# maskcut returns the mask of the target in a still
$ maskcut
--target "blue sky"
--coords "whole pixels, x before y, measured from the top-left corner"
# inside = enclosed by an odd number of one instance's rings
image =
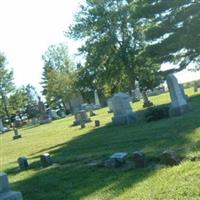
[[[8,66],[14,70],[15,82],[17,86],[30,83],[36,87],[39,93],[41,89],[40,84],[43,64],[40,56],[45,52],[49,45],[65,41],[69,48],[69,52],[73,60],[75,59],[74,53],[77,53],[77,47],[80,46],[80,43],[69,40],[65,38],[63,33],[73,21],[73,14],[78,11],[78,7],[84,0],[0,0],[0,5],[1,9],[0,16],[0,24],[1,28],[0,35],[0,51],[4,52],[8,60]],[[200,72],[191,73],[184,71],[177,76],[180,82],[200,78]]]

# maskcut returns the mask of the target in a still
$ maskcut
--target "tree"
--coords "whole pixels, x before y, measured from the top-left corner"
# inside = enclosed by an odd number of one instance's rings
[[[76,77],[76,74],[73,67],[73,64],[70,59],[68,53],[68,49],[66,45],[61,43],[57,45],[51,45],[47,50],[42,57],[42,58],[44,62],[43,81],[43,93],[46,97],[47,103],[52,106],[56,107],[58,102],[61,101],[66,111],[65,103],[69,102],[70,97],[76,92],[75,88],[74,87],[74,81]]]
[[[171,1],[161,0],[151,0],[153,1],[145,0],[141,0],[135,8],[135,13],[136,11],[138,17],[144,21],[142,22],[147,24],[145,32],[147,44],[146,53],[153,58],[155,58],[161,62],[171,62],[179,65],[178,68],[166,71],[165,73],[168,73],[180,71],[184,69],[191,63],[199,63],[200,59],[200,34],[200,25],[199,27],[200,19],[200,0],[175,0]]]
[[[11,70],[6,69],[6,60],[5,56],[1,53],[0,54],[0,102],[1,108],[0,106],[1,111],[0,111],[2,115],[6,115],[9,119],[10,116],[8,108],[8,95],[14,90],[13,75],[13,71]]]
[[[136,80],[138,76],[137,72],[139,67],[138,62],[138,56],[143,49],[145,44],[142,32],[142,23],[134,14],[132,7],[132,1],[128,0],[86,0],[86,3],[82,6],[80,11],[76,16],[74,25],[71,26],[67,36],[85,41],[84,45],[80,49],[80,53],[86,56],[86,61],[85,66],[81,69],[82,81],[86,91],[90,88],[92,91],[93,87],[103,90],[109,93],[113,93],[122,89],[131,91],[133,88]]]

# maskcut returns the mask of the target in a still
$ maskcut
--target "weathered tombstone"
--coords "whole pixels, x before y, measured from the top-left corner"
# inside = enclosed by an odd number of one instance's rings
[[[142,95],[139,87],[139,82],[138,84],[137,82],[136,87],[134,91],[135,95],[134,94],[136,101],[140,101],[142,99]]]
[[[86,123],[91,121],[90,118],[88,118],[87,112],[84,110],[80,110],[79,112],[75,113],[74,117],[75,115],[75,122],[74,120],[73,125],[81,125],[81,123]]]
[[[0,173],[0,200],[23,200],[21,192],[19,192],[11,191],[7,176],[5,173]]]
[[[112,99],[110,97],[107,101],[108,109],[109,107],[108,113],[112,113],[113,111]]]
[[[25,170],[29,168],[29,166],[28,161],[26,157],[19,157],[17,161],[18,161],[19,166],[20,170]]]
[[[145,167],[147,163],[146,158],[143,152],[142,152],[136,151],[138,152],[134,152],[132,157],[134,162],[135,167],[138,168],[144,168]]]
[[[0,119],[0,133],[3,133],[10,130],[9,128],[5,127],[4,128],[3,122],[1,116]]]
[[[48,113],[47,115],[45,104],[42,102],[40,97],[38,97],[39,101],[38,102],[39,116],[40,124],[43,124],[48,123],[52,120],[49,119]]]
[[[82,102],[82,98],[81,95],[77,94],[73,96],[70,101],[72,109],[72,111],[74,114],[80,111],[81,109]]]
[[[147,107],[153,106],[153,104],[150,100],[149,102],[148,95],[147,97],[146,91],[142,91],[142,95],[144,103],[143,106],[144,108]]]
[[[94,110],[90,110],[89,113],[91,118],[92,117],[96,115],[93,111]]]
[[[184,88],[182,84],[179,84],[182,94],[186,101],[190,100],[189,99],[189,98],[185,93]]]
[[[101,106],[98,94],[97,90],[94,91],[95,104],[97,108],[100,108]]]
[[[42,167],[47,167],[53,164],[52,158],[51,157],[49,153],[46,153],[40,156],[40,158]]]
[[[171,74],[167,76],[167,84],[169,89],[171,100],[171,105],[169,111],[169,115],[172,116],[178,116],[183,114],[184,113],[191,111],[191,107],[187,102],[184,96],[183,97],[183,92],[182,92],[177,80],[175,76]]]
[[[17,128],[12,129],[14,130],[14,133],[13,140],[20,139],[22,137],[19,133]]]
[[[104,166],[107,167],[119,167],[123,166],[126,162],[126,159],[128,154],[125,152],[120,152],[116,153],[113,153],[115,154],[111,155],[109,159],[104,162]]]
[[[136,117],[135,112],[134,114],[130,105],[130,99],[128,95],[124,93],[120,92],[113,96],[112,101],[114,116],[112,119],[113,124],[118,125],[124,124],[128,124],[133,122],[136,121]]]
[[[99,127],[100,125],[100,121],[99,120],[95,120],[95,127]]]
[[[36,118],[32,118],[31,120],[31,124],[34,125],[38,125],[40,123],[38,119]]]
[[[85,128],[85,122],[83,121],[81,121],[81,125],[80,123],[82,129]]]
[[[169,165],[170,166],[177,165],[179,164],[181,160],[175,152],[171,151],[164,151],[160,156],[160,160],[161,164]]]

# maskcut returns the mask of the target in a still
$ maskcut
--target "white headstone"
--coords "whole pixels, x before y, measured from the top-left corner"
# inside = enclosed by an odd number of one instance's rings
[[[113,96],[112,101],[114,116],[112,119],[112,122],[117,125],[124,124],[128,124],[133,122],[137,119],[136,118],[135,112],[134,114],[130,105],[130,98],[127,94],[120,92]]]
[[[95,104],[96,106],[101,107],[101,106],[99,98],[97,91],[96,89],[94,92]]]
[[[191,109],[190,105],[188,104],[181,88],[180,87],[176,78],[173,74],[169,74],[167,78],[167,84],[169,89],[171,100],[171,105],[169,111],[169,115],[172,116],[176,116],[181,115],[186,112],[190,111]]]

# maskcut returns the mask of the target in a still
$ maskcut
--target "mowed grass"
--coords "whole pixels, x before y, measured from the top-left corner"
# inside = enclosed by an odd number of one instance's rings
[[[139,150],[143,151],[148,157],[157,157],[163,151],[167,149],[174,150],[180,155],[185,157],[200,156],[200,92],[193,94],[193,89],[187,89],[186,92],[190,97],[190,102],[193,108],[193,111],[182,116],[171,118],[149,123],[144,122],[143,117],[145,111],[142,107],[142,102],[133,103],[133,108],[137,113],[139,119],[135,124],[115,127],[111,123],[112,114],[107,114],[107,107],[96,111],[97,115],[91,118],[93,122],[86,124],[86,129],[80,129],[80,127],[71,127],[74,120],[72,116],[48,124],[35,127],[28,127],[21,129],[22,139],[12,141],[13,131],[0,135],[1,167],[1,171],[8,173],[12,188],[21,191],[25,200],[77,200],[81,199],[88,200],[121,200],[134,199],[138,200],[153,199],[195,199],[200,199],[200,161],[193,162],[188,160],[184,161],[178,166],[168,167],[151,166],[144,169],[112,169],[90,166],[93,162],[104,159],[116,152],[124,151],[130,153]],[[47,168],[41,168],[39,156],[45,152],[49,152],[57,164]],[[17,161],[19,156],[24,156],[28,157],[30,165],[30,169],[26,171],[19,171]],[[155,105],[160,105],[170,103],[169,93],[150,98]],[[94,119],[99,119],[102,127],[94,128]]]

